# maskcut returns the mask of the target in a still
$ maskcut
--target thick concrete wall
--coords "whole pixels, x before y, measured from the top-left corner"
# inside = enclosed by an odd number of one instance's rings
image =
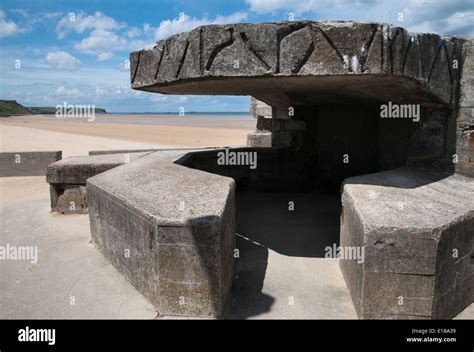
[[[341,222],[341,248],[364,248],[364,258],[344,258],[339,262],[359,317],[365,319],[450,319],[474,300],[474,266],[471,261],[472,243],[474,239],[474,207],[471,200],[474,196],[474,181],[468,177],[430,172],[415,168],[402,168],[374,174],[359,176],[346,180],[343,187]]]
[[[62,151],[40,151],[38,152],[24,152],[0,153],[0,177],[19,176],[42,176],[46,175],[48,165],[61,159],[62,155]]]
[[[255,169],[250,168],[249,165],[218,165],[218,154],[225,151],[225,149],[218,149],[210,151],[203,151],[188,153],[181,162],[184,165],[191,168],[233,178],[237,183],[239,187],[257,189],[267,191],[286,192],[305,191],[311,188],[313,180],[305,165],[295,158],[292,152],[287,148],[266,148],[255,147],[251,148],[233,148],[227,149],[233,153],[253,153],[257,161]]]
[[[232,179],[195,170],[178,164],[184,152],[163,151],[152,153],[137,160],[132,164],[122,166],[88,179],[87,184],[92,241],[111,263],[143,294],[154,304],[160,314],[200,317],[217,317],[221,315],[233,279],[235,264],[234,254],[235,246],[235,184]]]

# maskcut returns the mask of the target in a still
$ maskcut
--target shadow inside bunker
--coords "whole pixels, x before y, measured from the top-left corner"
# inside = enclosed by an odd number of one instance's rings
[[[327,246],[338,245],[339,237],[340,196],[338,189],[328,188],[302,192],[267,192],[252,190],[236,190],[236,224],[238,233],[280,254],[287,256],[320,258],[325,256]]]
[[[275,300],[273,297],[262,292],[264,282],[268,263],[268,248],[254,242],[238,234],[236,236],[236,244],[240,253],[236,268],[236,272],[222,318],[225,319],[243,319],[270,311]]]
[[[228,319],[242,319],[269,312],[276,298],[262,292],[264,285],[268,265],[269,249],[284,256],[307,257],[324,257],[328,246],[332,248],[339,245],[339,227],[340,199],[338,190],[331,188],[309,192],[288,193],[274,192],[265,192],[254,190],[237,188],[236,195],[236,220],[237,246],[239,253],[235,276],[224,313],[223,318]]]

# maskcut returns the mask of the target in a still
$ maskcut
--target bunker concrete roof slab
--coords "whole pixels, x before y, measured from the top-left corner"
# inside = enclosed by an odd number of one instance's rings
[[[393,97],[401,101],[417,99],[417,101],[436,104],[449,104],[457,99],[456,87],[460,71],[452,68],[452,60],[460,58],[463,40],[459,38],[445,38],[432,34],[412,34],[401,28],[377,23],[296,21],[273,23],[214,25],[203,26],[189,32],[177,34],[157,43],[155,47],[131,53],[131,88],[166,94],[205,94],[252,95],[268,103],[286,100],[291,104],[293,95],[299,95],[297,104],[304,104],[304,99],[311,100],[319,94],[341,100],[351,97],[384,100]]]

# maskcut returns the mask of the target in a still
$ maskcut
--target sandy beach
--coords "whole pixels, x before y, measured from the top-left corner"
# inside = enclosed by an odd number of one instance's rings
[[[96,115],[94,122],[89,122],[85,119],[59,119],[51,115],[17,116],[0,119],[0,134],[1,138],[0,147],[0,152],[63,150],[63,157],[77,155],[87,155],[90,150],[160,148],[183,147],[232,146],[245,145],[247,134],[255,128],[256,121],[251,117],[243,115],[190,115],[186,116],[172,115],[121,115],[108,114]]]

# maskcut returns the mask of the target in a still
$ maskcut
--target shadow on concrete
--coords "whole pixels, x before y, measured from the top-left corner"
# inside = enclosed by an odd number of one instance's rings
[[[425,168],[417,167],[411,167],[407,166],[375,173],[368,174],[352,177],[345,180],[343,184],[357,184],[386,187],[408,189],[413,189],[435,183],[454,175],[450,172],[443,172]]]
[[[266,274],[270,249],[283,255],[301,257],[324,257],[326,246],[339,245],[339,229],[340,197],[337,189],[323,190],[307,193],[274,193],[240,189],[236,191],[236,216],[237,246],[240,255],[237,265],[236,274],[223,317],[229,319],[242,319],[258,315],[270,311],[275,299],[262,292]],[[293,202],[295,210],[289,210],[289,202]]]
[[[326,246],[339,245],[339,236],[340,196],[338,191],[328,189],[305,193],[269,193],[254,191],[236,191],[237,225],[237,232],[260,244],[281,254],[289,256],[306,257],[324,257]],[[294,210],[290,210],[291,202],[293,202]]]
[[[239,258],[237,265],[235,277],[226,306],[223,316],[224,319],[243,319],[261,314],[269,311],[275,300],[274,298],[262,292],[268,261],[268,249],[261,245],[255,243],[249,239],[237,234],[237,247],[239,250]]]

